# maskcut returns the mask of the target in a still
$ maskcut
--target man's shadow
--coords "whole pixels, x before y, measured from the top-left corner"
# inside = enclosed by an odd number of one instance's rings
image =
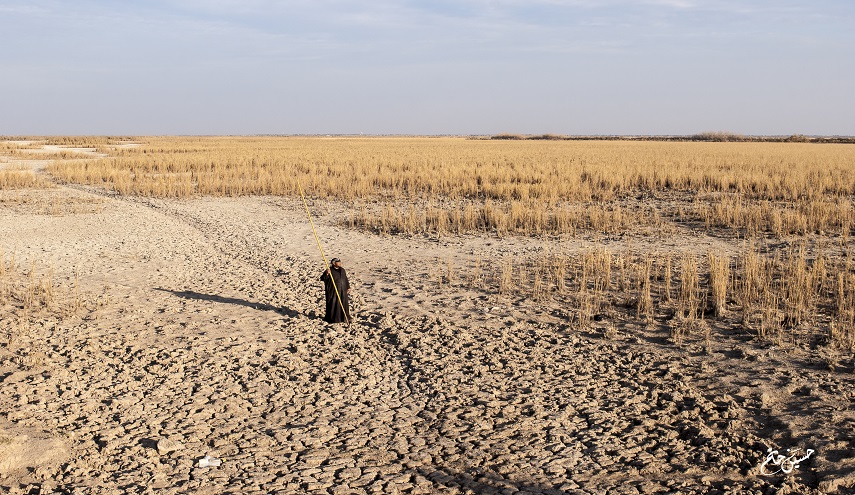
[[[155,290],[171,293],[183,299],[211,301],[219,303],[239,305],[259,310],[276,312],[285,316],[296,317],[302,313],[286,307],[275,306],[263,303],[253,302],[242,299],[219,296],[220,295],[198,293],[194,291],[182,291],[160,288],[155,288]]]

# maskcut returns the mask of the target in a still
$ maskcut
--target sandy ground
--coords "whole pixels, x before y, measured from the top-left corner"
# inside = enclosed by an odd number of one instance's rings
[[[544,252],[546,240],[479,237],[420,239],[383,237],[337,228],[337,206],[311,203],[328,255],[341,257],[353,283],[355,321],[350,327],[321,321],[321,262],[300,202],[281,198],[166,200],[114,197],[80,187],[51,190],[22,192],[30,201],[0,203],[0,246],[23,266],[51,267],[58,282],[69,283],[77,272],[86,303],[74,316],[32,315],[31,323],[0,349],[0,490],[12,493],[446,493],[450,494],[855,493],[855,391],[851,358],[831,371],[810,352],[785,352],[747,338],[716,341],[709,354],[697,346],[675,347],[663,332],[629,325],[608,336],[603,321],[578,329],[567,320],[568,307],[501,298],[493,291],[441,282],[443,266]],[[760,476],[769,447],[811,449],[816,452],[788,475]],[[664,239],[606,240],[613,249],[663,247]],[[590,248],[596,241],[582,238],[564,241],[567,250]],[[205,454],[223,460],[219,467],[198,467]],[[3,325],[21,325],[9,308],[3,309]],[[700,248],[721,240],[694,237],[690,242]]]

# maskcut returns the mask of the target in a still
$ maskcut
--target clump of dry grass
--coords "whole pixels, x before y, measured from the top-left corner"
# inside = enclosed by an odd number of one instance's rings
[[[691,321],[696,319],[700,316],[699,312],[701,308],[700,283],[696,257],[691,253],[684,253],[682,260],[682,268],[680,272],[680,289],[678,301],[678,309],[679,317],[686,320]]]
[[[5,154],[9,154],[19,150],[30,149],[42,149],[45,144],[43,140],[39,140],[24,138],[13,138],[0,136],[0,153]]]
[[[9,156],[21,160],[63,160],[86,159],[91,159],[93,154],[78,150],[46,150],[42,148],[25,148],[21,149],[14,149],[4,152]],[[97,150],[91,149],[92,153]]]
[[[651,276],[653,262],[651,257],[647,256],[644,260],[640,261],[637,265],[636,269],[637,273],[637,289],[636,318],[643,318],[649,322],[652,319],[654,310],[654,302],[652,297],[651,286],[652,283]]]
[[[19,166],[0,169],[0,190],[23,189],[42,189],[55,187],[55,185],[40,175],[38,175],[31,169]]]
[[[96,148],[134,141],[137,138],[130,136],[48,136],[44,137],[28,138],[31,140],[40,141],[47,145],[53,145],[69,147],[84,148]]]
[[[28,267],[19,265],[13,252],[9,256],[0,245],[0,342],[14,355],[13,360],[26,367],[31,368],[43,365],[47,358],[44,347],[44,332],[50,330],[56,322],[69,318],[86,309],[85,296],[81,293],[78,276],[64,283],[58,280],[52,268],[38,268],[35,262],[31,262]]]
[[[470,271],[467,279],[468,283],[470,289],[477,289],[481,287],[484,282],[484,268],[482,259],[479,256],[475,261],[473,266]]]
[[[26,268],[19,266],[14,253],[8,255],[5,250],[0,247],[0,313],[19,312],[30,314],[44,311],[56,315],[68,316],[76,313],[83,305],[83,299],[81,295],[78,275],[65,283],[58,282],[53,268],[39,269],[35,262],[31,262],[30,266]]]
[[[834,298],[835,298],[835,317],[830,324],[828,339],[832,347],[849,350],[855,350],[855,274],[840,272],[836,274]]]
[[[708,252],[708,258],[709,274],[710,300],[714,314],[719,317],[724,315],[726,311],[726,307],[727,297],[731,275],[730,274],[730,259],[713,252]]]
[[[515,289],[516,285],[514,277],[514,264],[512,259],[504,259],[500,266],[498,289],[499,294],[506,296],[511,295]]]

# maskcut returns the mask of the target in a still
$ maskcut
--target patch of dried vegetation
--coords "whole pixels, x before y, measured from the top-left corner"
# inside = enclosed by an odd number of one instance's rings
[[[569,254],[548,252],[533,258],[505,258],[488,265],[479,258],[455,265],[447,260],[435,260],[430,278],[442,289],[470,290],[503,299],[514,306],[526,301],[560,310],[575,327],[588,329],[594,321],[667,330],[674,344],[681,345],[690,340],[708,346],[714,336],[750,336],[780,347],[806,347],[823,346],[846,353],[855,351],[855,279],[852,258],[834,250],[800,243],[779,251],[764,251],[747,242],[736,254],[712,250],[702,254],[686,250],[675,258],[673,253],[616,251],[600,247]]]
[[[0,247],[0,329],[0,353],[20,366],[31,368],[43,365],[47,356],[43,343],[44,332],[50,332],[59,323],[67,319],[89,313],[103,305],[104,301],[93,299],[81,289],[78,275],[66,280],[60,280],[55,274],[53,268],[40,266],[33,262],[28,265],[19,263],[14,252],[10,253]]]
[[[0,190],[0,207],[16,213],[27,214],[59,216],[79,214],[90,214],[104,211],[105,199],[101,197],[87,197],[70,195],[57,188],[42,190]]]
[[[55,187],[54,184],[42,176],[36,174],[32,169],[18,165],[0,169],[0,191],[23,189],[45,189]]]

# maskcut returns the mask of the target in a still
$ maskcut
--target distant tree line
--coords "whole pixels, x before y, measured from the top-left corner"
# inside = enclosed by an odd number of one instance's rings
[[[648,136],[626,135],[563,135],[551,134],[529,135],[504,133],[490,136],[489,140],[628,140],[651,141],[698,142],[782,142],[805,143],[832,143],[855,144],[855,137],[847,136],[809,136],[801,134],[795,134],[787,136],[752,136],[723,131],[715,131],[713,132],[706,132],[690,135],[652,135]]]

